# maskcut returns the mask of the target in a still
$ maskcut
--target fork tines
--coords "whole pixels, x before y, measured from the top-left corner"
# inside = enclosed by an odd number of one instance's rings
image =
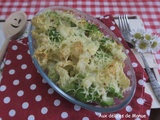
[[[127,15],[123,15],[118,17],[119,18],[118,25],[119,23],[119,28],[123,31],[131,31],[129,24],[128,17]]]

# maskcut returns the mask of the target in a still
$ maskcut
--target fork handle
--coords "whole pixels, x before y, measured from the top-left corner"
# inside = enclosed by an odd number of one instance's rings
[[[154,93],[160,103],[160,85],[156,79],[148,64],[143,54],[144,53],[140,53],[140,55],[142,59],[146,69],[147,73],[148,73],[151,84],[152,90],[153,88]]]

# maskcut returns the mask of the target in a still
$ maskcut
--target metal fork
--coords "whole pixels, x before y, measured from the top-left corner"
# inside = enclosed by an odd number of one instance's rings
[[[157,97],[157,98],[160,103],[160,85],[156,79],[147,62],[143,54],[144,53],[139,52],[144,64],[150,80],[151,84],[151,86],[154,92],[156,97]],[[134,44],[129,41],[129,40],[131,36],[131,31],[129,23],[128,16],[126,15],[122,15],[124,16],[119,16],[118,19],[119,19],[118,22],[119,27],[122,34],[122,35],[126,41],[130,43],[134,46]]]

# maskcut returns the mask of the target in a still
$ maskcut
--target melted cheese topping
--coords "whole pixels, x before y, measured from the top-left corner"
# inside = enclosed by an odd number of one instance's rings
[[[109,93],[110,88],[114,88],[114,93],[121,93],[130,86],[130,80],[126,76],[123,71],[124,66],[124,62],[126,58],[126,54],[123,51],[123,47],[110,38],[106,37],[99,29],[87,21],[83,19],[76,18],[73,14],[69,12],[56,11],[48,11],[46,12],[34,17],[32,20],[32,24],[36,27],[32,32],[33,37],[36,41],[36,48],[34,56],[38,61],[41,66],[42,66],[44,70],[48,71],[48,76],[62,89],[66,92],[70,91],[74,91],[73,96],[79,89],[83,88],[83,92],[88,100],[87,102],[95,102],[94,100],[88,99],[87,95],[95,96],[95,92],[99,97],[101,96],[102,101],[106,101],[110,98]],[[94,89],[93,91],[92,86]]]

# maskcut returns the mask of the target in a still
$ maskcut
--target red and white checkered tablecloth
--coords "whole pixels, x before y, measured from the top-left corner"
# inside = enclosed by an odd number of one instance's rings
[[[67,6],[78,9],[96,17],[102,16],[107,14],[111,14],[114,16],[122,14],[137,15],[139,15],[143,21],[146,29],[150,31],[159,35],[160,37],[160,1],[158,0],[147,1],[145,0],[93,0],[31,0],[0,0],[0,20],[5,20],[12,12],[20,10],[25,12],[27,15],[30,20],[34,15],[36,13],[42,9],[51,6],[56,6],[60,5],[63,6]],[[22,109],[25,113],[26,108],[30,107],[28,102],[24,102],[21,106],[17,106]],[[13,83],[16,87],[18,84],[23,84],[24,86],[26,85],[22,83],[16,78],[11,85],[13,85]],[[41,114],[46,114],[49,110],[45,108],[47,107],[43,107],[40,111],[37,111],[43,113]],[[158,55],[158,53],[155,55],[159,64],[159,69],[160,67],[160,51]],[[137,102],[143,105],[143,101],[146,99],[137,98]],[[33,120],[34,116],[34,115],[30,114],[31,110],[26,112],[31,115],[27,118],[31,120]],[[15,97],[25,94],[22,90],[21,90],[17,92],[17,96]],[[27,86],[29,90],[30,89],[36,89],[36,88],[35,84],[31,84],[31,87]],[[11,118],[15,113],[15,112],[12,108],[8,115],[11,115]],[[9,89],[4,85],[1,87],[1,91],[4,91]],[[36,98],[34,99],[38,101],[42,99],[40,95],[38,95],[34,97]],[[7,96],[4,101],[8,103],[8,102],[13,101]],[[127,106],[126,111],[132,112],[132,108],[133,107]],[[63,112],[60,116],[65,118],[65,117],[69,115],[65,113],[67,112]],[[48,91],[48,95],[52,94],[53,91]],[[88,120],[88,117],[85,117],[81,120]],[[75,111],[77,112],[77,109],[80,110],[76,105]],[[141,86],[142,81],[141,78],[139,83]],[[145,114],[149,114],[149,110],[147,110]],[[27,117],[20,114],[19,113],[20,116],[25,117]],[[30,94],[31,93],[26,93],[28,94],[27,99]],[[137,108],[140,110],[144,109],[143,108],[142,106],[141,109]],[[74,115],[78,118],[80,116],[76,115]],[[93,114],[87,114],[91,116]],[[53,106],[55,103],[52,102]],[[24,64],[22,68],[25,67]],[[55,115],[56,113],[58,111],[55,111]],[[58,104],[56,103],[55,107]],[[36,107],[40,107],[42,106],[38,106]],[[16,105],[15,103],[12,104]],[[47,92],[47,87],[46,90]],[[56,101],[57,103],[57,98]],[[4,113],[7,114],[9,113]]]
[[[104,15],[109,13],[115,15],[124,14],[139,15],[142,19],[146,28],[147,29],[152,32],[160,35],[160,1],[158,0],[147,1],[145,0],[125,0],[121,1],[109,0],[64,0],[32,0],[34,1],[26,0],[0,0],[0,19],[4,19],[10,14],[15,11],[20,10],[24,11],[27,13],[28,17],[28,19],[31,19],[34,15],[36,13],[40,10],[46,7],[53,6],[61,5],[64,6],[69,6],[83,11],[94,16],[99,16]]]
[[[114,16],[122,14],[137,15],[139,15],[143,21],[146,29],[151,32],[156,34],[160,36],[160,1],[158,0],[147,1],[145,0],[125,0],[121,1],[109,0],[63,0],[32,0],[34,1],[26,0],[0,0],[0,20],[2,20],[6,19],[8,15],[9,15],[13,12],[19,10],[26,12],[28,19],[31,19],[34,15],[36,13],[42,9],[51,6],[56,6],[60,5],[63,6],[67,6],[78,9],[87,13],[93,16],[97,17],[108,14],[108,13],[113,15]],[[160,72],[160,52],[158,52],[155,56],[158,64],[159,70],[159,74]]]

